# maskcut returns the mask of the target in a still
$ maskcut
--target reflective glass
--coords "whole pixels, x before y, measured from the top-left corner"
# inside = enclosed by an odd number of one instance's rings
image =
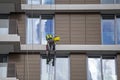
[[[117,80],[116,72],[114,71],[116,71],[115,68],[115,59],[111,59],[109,58],[107,59],[103,59],[102,61],[103,75],[103,79],[106,80]]]
[[[27,23],[27,44],[33,44],[31,43],[38,44],[40,43],[40,19],[38,18],[28,18]]]
[[[47,65],[46,63],[46,59],[42,59],[41,64],[42,62],[41,67],[42,65],[41,76],[41,80],[53,80],[54,78],[54,67],[51,65]]]
[[[88,58],[88,80],[102,80],[101,75],[101,67],[100,58]]]
[[[0,78],[4,78],[7,77],[7,63],[0,63]]]
[[[54,0],[42,0],[42,4],[53,4],[54,2]]]
[[[41,42],[42,40],[41,44],[47,44],[46,37],[47,34],[51,34],[54,35],[54,28],[53,21],[53,17],[51,18],[47,17],[43,18],[45,17],[42,17],[41,22],[41,33],[42,35],[41,34],[42,38]]]
[[[120,44],[120,15],[118,16],[117,17],[117,22],[116,20],[117,26],[117,43]]]
[[[9,20],[7,19],[0,19],[0,35],[8,34],[9,22]]]
[[[69,59],[67,58],[57,58],[56,61],[56,80],[69,80]]]
[[[120,0],[116,0],[116,3],[119,4],[120,4]]]
[[[28,4],[40,4],[40,0],[28,0]]]
[[[41,80],[49,80],[47,79],[52,80],[54,80],[55,77],[54,76],[56,75],[56,80],[69,80],[69,62],[68,58],[56,58],[56,73],[55,75],[54,72],[55,67],[54,67],[51,65],[47,65],[46,63],[46,59],[42,59],[41,61],[42,65],[41,63],[42,68],[40,69],[42,69],[41,72]]]
[[[110,16],[103,16],[102,19],[102,44],[115,44],[115,38],[114,34],[115,32],[114,27],[115,29],[114,24],[115,26],[114,17],[113,15]]]
[[[101,0],[101,4],[114,4],[114,0]]]

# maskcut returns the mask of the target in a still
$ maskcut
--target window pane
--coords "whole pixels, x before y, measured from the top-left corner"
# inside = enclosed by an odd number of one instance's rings
[[[54,69],[55,69],[52,65],[51,63],[51,65],[47,65],[46,63],[46,59],[44,58],[43,57],[41,61],[42,65],[41,63],[42,68],[41,73],[42,71],[41,76],[41,80],[54,80],[54,76],[56,75],[56,80],[69,80],[69,62],[68,58],[56,58],[56,74],[54,74]]]
[[[46,37],[47,34],[51,34],[54,35],[54,28],[53,21],[53,17],[49,16],[42,16],[41,23],[41,30],[42,38],[42,42],[40,43],[45,44],[47,44]]]
[[[120,4],[120,0],[116,0],[116,3],[119,4]]]
[[[101,4],[114,4],[114,0],[101,0]]]
[[[114,31],[114,15],[110,15],[106,16],[102,16],[102,44],[115,44]]]
[[[0,78],[5,77],[7,77],[7,63],[0,63]]]
[[[69,59],[67,58],[57,58],[56,61],[56,80],[69,80]]]
[[[117,43],[120,44],[120,15],[118,16],[117,17],[117,23],[116,21],[117,25],[117,31],[118,29],[117,34]]]
[[[54,0],[42,0],[42,4],[53,4],[54,2]]]
[[[100,58],[88,58],[88,80],[102,80],[101,75],[101,65]]]
[[[108,59],[103,59],[102,61],[103,75],[103,79],[106,80],[117,80],[116,77],[117,79],[115,68],[115,59],[114,59],[106,58]]]
[[[9,22],[9,20],[7,19],[0,19],[0,35],[7,34],[8,34]]]
[[[40,0],[28,0],[28,4],[40,4]]]
[[[41,64],[42,62],[41,67],[42,65],[42,69],[41,72],[42,70],[41,76],[41,80],[53,80],[54,76],[54,67],[51,65],[47,65],[46,63],[46,59],[42,59]]]
[[[40,43],[40,19],[38,18],[28,18],[27,23],[27,44],[33,44],[31,43],[38,44]]]

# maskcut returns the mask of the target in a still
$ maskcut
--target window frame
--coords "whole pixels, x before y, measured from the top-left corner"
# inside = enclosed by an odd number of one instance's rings
[[[101,73],[101,80],[105,80],[103,78],[103,61],[102,61],[104,57],[114,57],[115,63],[115,68],[116,80],[118,79],[117,70],[117,56],[115,55],[87,55],[87,63],[86,61],[87,65],[86,63],[87,66],[87,70],[86,68],[87,72],[87,80],[89,80],[88,77],[89,74],[88,73],[89,68],[88,67],[89,67],[88,64],[88,59],[91,58],[100,58],[100,63],[101,67],[100,65]]]
[[[27,27],[26,27],[26,44],[37,44],[37,45],[46,45],[44,43],[42,43],[42,32],[41,32],[41,29],[42,27],[41,27],[42,24],[41,23],[42,23],[41,21],[42,21],[42,18],[44,16],[50,17],[52,19],[52,23],[49,23],[52,24],[52,28],[54,29],[52,30],[53,32],[52,33],[53,33],[53,36],[55,36],[55,16],[53,14],[49,14],[47,15],[46,13],[45,15],[36,15],[36,16],[35,15],[28,15],[26,21],[27,22]],[[39,37],[40,37],[40,41],[39,41],[40,43],[34,43],[34,40],[32,39],[32,43],[28,43],[29,40],[28,40],[28,34],[30,33],[28,32],[28,19],[30,19],[31,18],[33,20],[34,18],[39,18],[39,22],[40,22],[40,32],[39,33],[40,36]],[[33,30],[32,30],[32,34],[33,34]],[[32,25],[33,25],[33,22]],[[33,29],[33,26],[32,26]],[[46,18],[47,19],[47,18]],[[51,25],[50,26],[51,26]],[[32,37],[33,38],[33,37]]]
[[[64,54],[66,55],[57,55],[56,58],[68,58],[68,80],[70,80],[70,58],[68,54]],[[40,66],[40,71],[41,75],[40,73],[40,79],[42,80],[42,59],[45,59],[46,57],[46,55],[45,54],[41,54],[40,57],[40,64],[41,68]],[[56,69],[56,63],[55,62],[55,67],[54,68]],[[55,78],[56,80],[56,75],[57,74],[55,74]],[[55,72],[56,73],[56,70],[55,71]]]
[[[101,14],[101,44],[104,45],[111,45],[111,44],[103,44],[103,28],[102,24],[103,26],[102,19],[103,21],[103,16],[114,15],[114,35],[113,33],[114,37],[114,41],[115,40],[114,44],[112,44],[113,45],[120,45],[120,44],[118,44],[118,32],[117,28],[118,30],[117,21],[117,15],[120,15],[120,14]]]

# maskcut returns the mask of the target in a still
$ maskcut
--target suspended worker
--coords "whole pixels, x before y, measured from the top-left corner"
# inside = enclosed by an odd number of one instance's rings
[[[60,41],[60,37],[58,36],[53,37],[53,35],[49,34],[45,36],[47,37],[46,38],[48,46],[47,45],[48,49],[46,50],[55,50],[55,43],[58,41]]]
[[[58,36],[53,37],[53,35],[49,34],[46,35],[47,44],[46,48],[47,52],[47,63],[48,65],[52,58],[53,60],[53,64],[54,62],[53,56],[51,59],[51,57],[50,51],[55,51],[55,45],[57,41],[60,41],[60,37]],[[55,55],[55,54],[54,53],[54,55]]]

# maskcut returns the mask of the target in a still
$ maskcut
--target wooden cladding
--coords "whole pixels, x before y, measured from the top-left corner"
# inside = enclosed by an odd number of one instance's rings
[[[100,4],[100,0],[55,0],[55,3],[58,4]]]
[[[56,35],[60,36],[61,37],[61,41],[57,44],[101,44],[101,21],[100,14],[56,14],[55,17],[55,29]]]
[[[70,80],[87,80],[87,77],[86,68],[87,70],[86,65],[86,54],[71,54],[70,57]]]
[[[12,53],[10,54],[9,55],[9,61],[8,59],[9,62],[7,63],[11,64],[11,63],[15,65],[16,71],[16,75],[19,80],[40,80],[40,68],[41,70],[40,65],[40,61],[41,63],[40,58],[40,54],[28,54],[28,55],[25,53]],[[8,77],[14,76],[15,75],[14,70],[15,72],[14,65],[12,68],[12,65],[9,65],[8,68]]]

